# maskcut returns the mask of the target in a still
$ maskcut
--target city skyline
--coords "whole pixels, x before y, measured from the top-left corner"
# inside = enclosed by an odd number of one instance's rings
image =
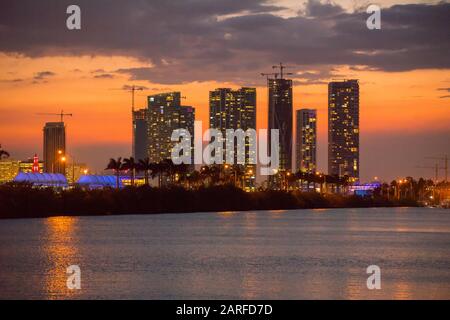
[[[145,108],[147,95],[168,91],[180,91],[187,97],[183,104],[195,106],[197,118],[207,124],[209,111],[208,92],[221,87],[237,88],[243,86],[257,87],[257,129],[267,128],[267,92],[264,79],[258,74],[271,71],[271,65],[281,61],[292,66],[288,71],[293,72],[293,111],[304,108],[316,108],[319,120],[318,127],[318,171],[327,172],[327,83],[336,78],[356,78],[360,80],[361,180],[368,181],[375,176],[387,181],[408,175],[434,178],[433,170],[416,168],[421,165],[434,165],[433,160],[424,160],[425,156],[440,156],[450,153],[448,144],[450,115],[448,111],[448,62],[433,44],[448,34],[442,28],[449,4],[410,4],[403,0],[401,5],[391,6],[399,2],[383,1],[383,23],[391,24],[393,29],[401,33],[401,24],[391,20],[390,13],[395,11],[402,17],[412,10],[423,13],[423,20],[407,20],[411,30],[418,30],[416,42],[421,40],[429,58],[425,59],[416,52],[405,52],[398,56],[394,54],[400,45],[411,49],[402,37],[396,44],[389,35],[389,30],[377,34],[365,29],[365,12],[354,15],[346,5],[332,5],[326,20],[319,14],[329,7],[311,0],[302,8],[310,11],[288,17],[279,14],[277,9],[261,6],[261,2],[256,1],[239,5],[233,4],[225,9],[218,7],[197,14],[214,17],[239,14],[235,17],[211,22],[214,29],[222,32],[222,40],[215,39],[214,45],[231,49],[237,40],[246,35],[243,28],[236,29],[231,23],[243,23],[260,28],[260,22],[251,20],[253,16],[242,12],[248,9],[261,15],[261,19],[271,19],[275,22],[269,32],[278,32],[290,24],[313,23],[323,29],[322,20],[332,21],[341,26],[344,18],[353,19],[361,18],[361,27],[351,31],[339,29],[339,35],[355,42],[348,42],[350,52],[331,43],[336,47],[302,50],[308,43],[287,41],[291,54],[281,51],[272,52],[260,47],[259,52],[270,52],[270,57],[258,58],[253,48],[248,48],[252,61],[242,55],[227,57],[213,51],[189,60],[192,56],[191,47],[178,51],[176,56],[164,52],[135,55],[132,47],[118,52],[100,41],[97,46],[91,44],[91,36],[82,32],[69,44],[29,41],[26,46],[19,44],[25,39],[18,36],[14,42],[8,37],[16,33],[1,34],[0,65],[5,71],[0,80],[0,113],[0,142],[15,159],[30,158],[36,153],[43,159],[41,130],[44,122],[56,121],[56,117],[42,118],[33,115],[39,112],[56,112],[63,109],[75,115],[67,120],[67,150],[81,162],[87,163],[96,171],[103,169],[106,158],[131,155],[131,136],[130,93],[125,89],[134,84],[148,89],[136,92],[136,109]],[[383,44],[384,51],[371,57],[354,44],[360,39],[357,30],[366,37],[375,37],[373,46],[367,44],[366,53]],[[43,26],[59,15],[51,10],[45,13],[45,0],[38,11]],[[5,7],[1,14],[13,17],[18,21],[29,12],[20,13],[11,7]],[[86,42],[93,51],[90,55],[78,47]],[[255,36],[255,41],[262,44],[259,31],[247,30]],[[331,58],[324,54],[329,48],[339,53]],[[195,16],[185,23],[195,24],[201,17]],[[14,31],[16,27],[5,18],[5,23]],[[128,18],[129,10],[123,9],[123,17]],[[199,33],[206,41],[210,34]],[[321,43],[315,34],[310,34],[317,43]],[[85,6],[90,8],[90,4],[82,2],[81,7]],[[300,26],[296,34],[304,34]],[[98,6],[91,10],[98,15]],[[294,8],[286,1],[283,6]],[[207,68],[198,67],[202,62]],[[30,27],[24,21],[24,28]],[[67,52],[60,48],[69,48]]]

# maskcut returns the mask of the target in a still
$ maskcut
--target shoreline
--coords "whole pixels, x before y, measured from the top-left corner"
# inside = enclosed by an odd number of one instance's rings
[[[33,218],[42,218],[58,216],[96,216],[157,214],[207,212],[282,210],[347,208],[405,207],[419,207],[418,202],[410,199],[400,200],[390,200],[378,195],[367,197],[352,195],[330,194],[322,194],[315,192],[285,191],[261,191],[249,193],[230,185],[224,185],[188,190],[181,187],[162,188],[144,187],[130,187],[122,189],[108,189],[92,190],[74,189],[58,191],[51,189],[39,189],[24,185],[0,186],[0,219]]]
[[[360,207],[325,207],[305,208],[283,209],[255,209],[241,210],[219,211],[206,211],[172,212],[144,213],[135,213],[93,214],[60,214],[39,216],[29,217],[18,216],[12,217],[0,217],[0,221],[5,220],[17,220],[24,219],[22,220],[41,219],[54,218],[77,217],[104,217],[127,216],[141,216],[164,215],[174,215],[197,214],[203,214],[240,213],[244,213],[253,212],[257,214],[260,212],[275,211],[282,211],[289,212],[287,211],[306,210],[313,210],[354,209],[365,209],[388,208],[392,208],[396,209],[401,208],[426,208],[421,206],[400,206],[382,206]],[[440,209],[438,208],[429,208],[432,209]]]

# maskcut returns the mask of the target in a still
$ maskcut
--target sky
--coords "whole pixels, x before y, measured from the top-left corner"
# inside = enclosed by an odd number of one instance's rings
[[[25,159],[35,154],[42,155],[42,128],[45,122],[58,120],[58,116],[43,116],[36,113],[57,113],[63,110],[74,115],[66,118],[68,151],[77,162],[86,162],[93,172],[102,170],[110,157],[128,157],[131,152],[131,94],[124,89],[134,84],[146,89],[136,94],[136,107],[145,107],[147,95],[168,91],[181,91],[186,98],[182,103],[196,107],[196,118],[208,124],[208,91],[220,87],[253,86],[257,88],[257,128],[267,128],[267,92],[261,72],[272,72],[272,65],[282,62],[288,65],[294,81],[293,109],[314,108],[318,109],[318,170],[327,172],[327,83],[333,79],[360,79],[360,121],[361,179],[368,182],[375,176],[388,181],[408,175],[434,177],[433,169],[422,169],[417,166],[434,166],[434,160],[424,158],[450,155],[450,3],[434,1],[377,1],[381,8],[381,30],[369,30],[366,26],[368,1],[336,1],[188,0],[100,0],[90,1],[40,0],[2,0],[0,5],[0,143],[16,159]],[[68,30],[66,26],[66,6],[75,3],[81,7],[81,30]]]

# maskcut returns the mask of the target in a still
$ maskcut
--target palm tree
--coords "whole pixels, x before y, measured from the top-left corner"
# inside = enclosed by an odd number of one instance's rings
[[[236,187],[243,187],[243,181],[242,181],[245,175],[245,171],[243,165],[242,165],[237,164],[232,166],[232,170],[234,174],[234,183]]]
[[[202,177],[199,171],[194,170],[194,171],[186,175],[186,179],[188,183],[188,189],[190,189],[192,185],[199,187],[198,186],[199,182],[204,180],[202,178]]]
[[[4,158],[8,158],[10,155],[9,153],[1,148],[1,144],[0,146],[0,159]]]
[[[152,169],[152,163],[151,163],[149,158],[147,157],[144,159],[140,159],[139,162],[139,169],[144,172],[144,176],[145,184],[148,185],[149,183],[149,178],[150,172]]]
[[[114,170],[114,171],[116,175],[116,188],[119,188],[120,178],[120,170],[122,170],[123,169],[122,158],[120,157],[116,159],[118,160],[112,158],[110,159],[108,164],[105,170]]]
[[[187,164],[181,163],[182,164],[174,165],[174,171],[176,175],[178,178],[177,182],[180,181],[185,181],[187,176],[189,173],[189,168]]]
[[[122,164],[123,169],[128,170],[130,171],[131,185],[132,186],[136,185],[135,184],[135,179],[136,169],[138,169],[138,164],[135,160],[134,157],[129,157],[131,158],[125,158],[124,161],[123,166]]]
[[[158,177],[158,187],[161,188],[162,184],[162,177],[165,171],[165,166],[162,162],[156,163],[158,162],[152,162],[154,163],[150,163],[150,167],[151,177],[153,179],[156,177]]]

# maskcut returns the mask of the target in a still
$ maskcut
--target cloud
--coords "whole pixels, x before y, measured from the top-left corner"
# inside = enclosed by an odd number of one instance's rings
[[[449,93],[450,93],[450,88],[448,87],[444,88],[439,88],[436,90],[441,91],[445,91]],[[442,99],[449,98],[450,98],[450,95],[445,95],[443,96],[438,97]]]
[[[94,76],[94,78],[99,79],[110,79],[114,78],[114,75],[109,73],[101,73],[103,74],[98,74]]]
[[[382,10],[382,30],[368,30],[366,26],[367,13],[363,11],[348,12],[336,4],[308,0],[304,11],[293,17],[284,18],[277,13],[285,8],[260,0],[216,0],[212,1],[196,0],[116,0],[76,1],[82,12],[81,30],[69,31],[65,26],[65,9],[71,2],[64,0],[20,0],[3,0],[0,4],[0,52],[18,54],[34,57],[64,55],[123,55],[139,59],[152,67],[138,68],[124,68],[114,71],[129,76],[131,80],[147,80],[154,83],[171,84],[212,80],[245,83],[257,81],[264,83],[264,79],[258,75],[262,72],[270,72],[271,65],[280,61],[297,66],[293,71],[339,65],[346,65],[389,72],[431,68],[443,69],[450,68],[450,60],[445,52],[450,52],[449,3],[396,5]]]
[[[344,12],[343,8],[338,5],[334,4],[330,2],[322,3],[316,0],[308,0],[306,4],[305,9],[304,11],[300,12],[300,14],[304,13],[308,16],[313,17],[327,17],[334,16],[339,14],[344,13]]]
[[[9,83],[17,83],[25,81],[23,80],[25,79],[17,78],[15,79],[5,80],[1,80],[0,82]]]
[[[50,77],[52,77],[56,75],[54,72],[48,71],[40,71],[42,72],[37,72],[33,77],[34,82],[44,81]]]

